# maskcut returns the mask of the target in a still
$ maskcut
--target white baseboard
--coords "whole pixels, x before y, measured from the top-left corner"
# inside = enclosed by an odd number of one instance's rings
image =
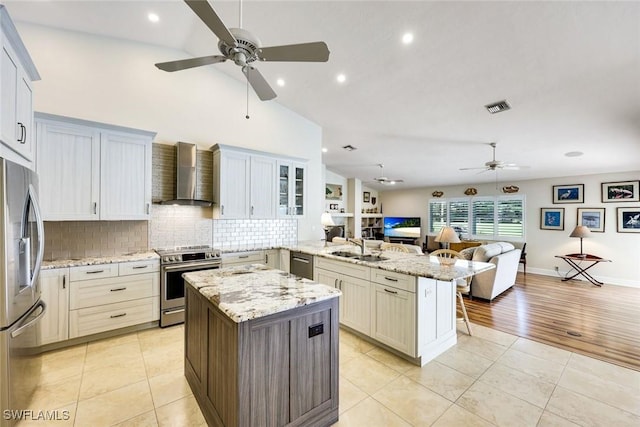
[[[625,286],[627,287],[640,288],[640,281],[624,279],[613,277],[591,275],[596,279],[608,285]],[[553,270],[536,268],[527,267],[527,272],[530,273],[537,274],[554,277],[563,278],[564,274],[557,272]],[[587,280],[579,276],[572,280],[579,280],[587,282]]]

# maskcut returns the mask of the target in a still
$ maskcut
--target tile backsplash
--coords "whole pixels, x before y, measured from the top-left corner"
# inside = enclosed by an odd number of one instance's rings
[[[253,249],[293,244],[297,243],[297,220],[287,219],[251,220],[247,219],[229,220],[220,220],[212,219],[212,209],[189,206],[153,205],[150,226],[150,248],[169,248],[178,246],[197,245],[209,245],[222,249]]]
[[[45,260],[54,260],[109,256],[162,248],[193,245],[208,245],[225,250],[245,250],[297,244],[297,219],[243,220],[212,220],[212,209],[203,207],[163,205],[153,205],[151,210],[151,221],[71,221],[45,222]]]
[[[150,233],[150,247],[154,249],[167,248],[172,248],[177,246],[200,245],[212,245],[212,209],[203,207],[189,206],[159,205],[153,204],[151,210]]]
[[[215,220],[213,223],[213,246],[224,250],[235,249],[254,249],[284,245],[291,245],[297,243],[297,220],[293,219],[265,219],[261,220],[240,219],[236,220]]]
[[[45,221],[45,260],[73,259],[91,257],[119,255],[147,250],[149,246],[148,237],[148,221],[65,221],[53,222]]]

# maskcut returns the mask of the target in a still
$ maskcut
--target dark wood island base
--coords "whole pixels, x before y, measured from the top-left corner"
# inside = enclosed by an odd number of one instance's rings
[[[332,298],[258,318],[236,323],[191,285],[185,287],[186,301],[185,346],[185,375],[206,420],[210,426],[328,426],[338,421],[338,298]]]

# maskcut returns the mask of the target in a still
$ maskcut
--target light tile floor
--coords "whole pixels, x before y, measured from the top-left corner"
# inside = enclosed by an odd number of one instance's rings
[[[454,426],[640,426],[640,372],[631,370],[480,326],[474,325],[474,337],[469,337],[461,328],[456,346],[423,367],[418,367],[345,331],[340,331],[340,421],[333,426]],[[31,409],[68,411],[70,420],[44,423],[40,421],[23,422],[18,425],[93,426],[198,426],[206,424],[183,375],[183,329],[182,325],[164,329],[154,329],[42,354],[43,375],[41,385],[33,397]]]

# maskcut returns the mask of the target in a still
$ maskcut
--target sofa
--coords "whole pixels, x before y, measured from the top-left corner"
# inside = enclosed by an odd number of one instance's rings
[[[460,254],[465,258],[474,261],[486,262],[495,264],[497,268],[477,274],[473,277],[471,285],[471,296],[491,300],[514,285],[518,269],[521,253],[521,249],[515,248],[513,244],[506,242],[497,242],[465,249]]]

